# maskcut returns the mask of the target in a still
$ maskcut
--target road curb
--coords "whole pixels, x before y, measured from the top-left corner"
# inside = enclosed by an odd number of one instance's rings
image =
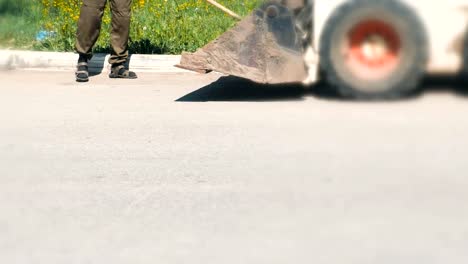
[[[76,63],[79,55],[71,52],[53,52],[31,51],[7,50],[0,50],[0,69],[7,70],[33,70],[56,71],[74,71],[76,67]],[[139,72],[152,72],[169,73],[190,72],[173,66],[179,63],[181,55],[146,55],[136,54],[130,56],[129,67],[133,70]],[[96,73],[107,71],[111,68],[108,62],[109,54],[95,54],[90,62],[89,67],[90,72]]]

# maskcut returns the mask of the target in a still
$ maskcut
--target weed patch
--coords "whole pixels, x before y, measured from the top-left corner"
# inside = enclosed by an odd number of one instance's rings
[[[211,41],[234,25],[236,21],[210,5],[203,0],[133,0],[130,46],[132,53],[159,54],[177,54],[183,51],[193,51]],[[76,27],[80,12],[81,0],[0,0],[0,20],[2,25],[8,25],[0,30],[0,45],[37,50],[66,51],[74,51]],[[95,51],[109,52],[110,25],[111,17],[108,4],[104,14],[101,35],[96,44]],[[220,3],[242,15],[246,15],[259,4],[262,0],[219,0]]]

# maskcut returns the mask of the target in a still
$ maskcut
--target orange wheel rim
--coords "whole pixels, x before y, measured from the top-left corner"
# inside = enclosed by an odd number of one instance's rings
[[[391,24],[376,20],[368,20],[360,23],[352,28],[348,36],[349,44],[347,50],[348,63],[357,75],[367,79],[380,78],[393,72],[397,67],[400,59],[401,41],[397,32]]]

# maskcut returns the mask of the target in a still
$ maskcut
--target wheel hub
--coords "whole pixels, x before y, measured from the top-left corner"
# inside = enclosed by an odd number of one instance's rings
[[[366,62],[370,64],[373,62],[378,62],[384,60],[390,51],[388,45],[387,41],[381,35],[375,34],[371,34],[373,35],[368,36],[364,42],[362,43],[360,48],[362,51],[362,59]]]
[[[379,78],[383,75],[388,75],[397,67],[400,56],[401,42],[399,36],[394,27],[384,22],[376,20],[369,20],[359,23],[353,27],[348,36],[349,45],[347,49],[348,62],[358,75],[368,78]]]

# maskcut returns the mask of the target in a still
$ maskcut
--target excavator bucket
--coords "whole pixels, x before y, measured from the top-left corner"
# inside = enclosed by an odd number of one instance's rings
[[[304,62],[304,54],[301,34],[297,31],[296,19],[292,9],[276,1],[271,1],[264,4],[237,24],[234,28],[228,31],[212,42],[194,53],[183,53],[178,67],[204,73],[214,71],[251,80],[255,82],[272,84],[301,82],[307,78],[307,72]]]

